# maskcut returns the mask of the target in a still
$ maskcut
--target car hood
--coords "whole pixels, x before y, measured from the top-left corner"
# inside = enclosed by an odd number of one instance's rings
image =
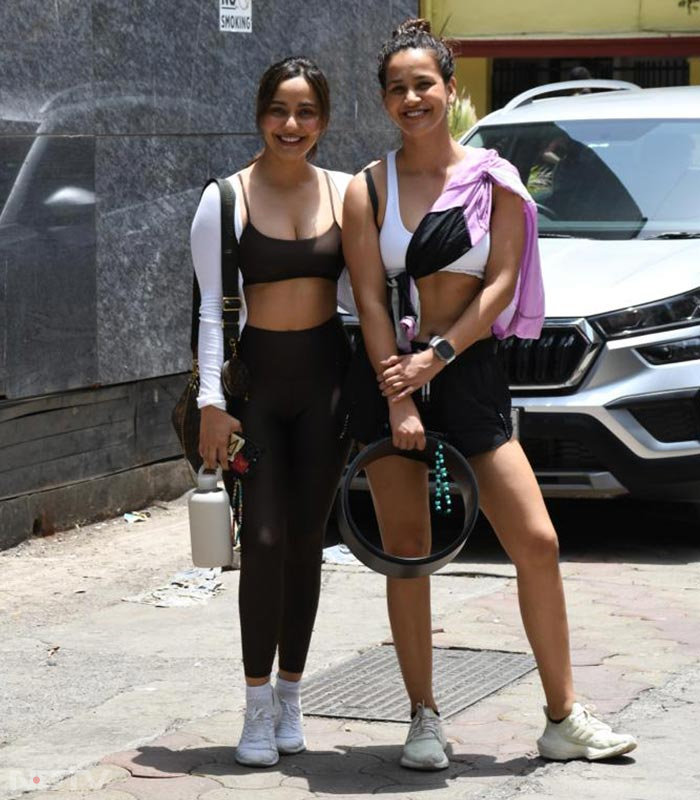
[[[539,239],[545,291],[546,317],[569,317],[588,316],[653,301],[685,292],[700,286],[700,240],[636,240],[612,241],[573,239]]]

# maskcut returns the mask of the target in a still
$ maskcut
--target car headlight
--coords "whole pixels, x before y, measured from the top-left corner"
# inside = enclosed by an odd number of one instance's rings
[[[696,324],[700,324],[700,287],[690,292],[647,304],[635,306],[589,318],[595,326],[606,338],[617,338]]]
[[[693,360],[700,360],[700,336],[686,339],[660,343],[637,348],[638,351],[647,362],[653,365],[675,363]]]

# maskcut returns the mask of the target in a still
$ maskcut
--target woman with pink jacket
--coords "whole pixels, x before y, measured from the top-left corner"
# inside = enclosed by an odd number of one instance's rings
[[[509,389],[496,357],[494,336],[538,337],[545,312],[537,244],[536,210],[514,167],[493,151],[462,147],[450,138],[446,112],[456,96],[453,55],[424,20],[408,20],[385,42],[379,57],[379,76],[385,110],[401,134],[401,147],[352,180],[345,197],[343,241],[364,340],[355,361],[349,430],[364,445],[387,433],[400,449],[425,449],[425,429],[440,431],[469,460],[479,483],[481,508],[516,567],[521,616],[537,663],[546,698],[546,729],[538,742],[539,754],[555,760],[607,758],[631,751],[637,745],[634,737],[615,733],[577,702],[573,686],[566,607],[558,559],[557,537],[532,470],[511,428]],[[429,578],[388,578],[387,592],[390,623],[413,717],[401,760],[403,767],[439,770],[448,766],[444,734],[432,688],[432,652]],[[402,556],[423,556],[430,551],[428,466],[420,461],[394,456],[376,461],[366,469],[386,551]],[[413,311],[417,322],[411,338]],[[387,302],[387,285],[393,294]]]

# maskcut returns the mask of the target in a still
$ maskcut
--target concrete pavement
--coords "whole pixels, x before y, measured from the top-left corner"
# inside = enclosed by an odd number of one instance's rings
[[[223,574],[224,591],[202,607],[162,608],[121,602],[123,597],[158,586],[189,563],[188,537],[183,500],[151,508],[148,520],[128,526],[122,519],[26,543],[0,554],[0,702],[0,800],[23,796],[81,800],[187,800],[349,798],[381,793],[397,798],[546,798],[646,800],[698,798],[700,777],[694,756],[700,688],[700,567],[697,542],[621,536],[620,546],[565,546],[562,564],[566,582],[576,681],[581,700],[593,703],[603,716],[640,737],[639,750],[608,764],[552,764],[535,757],[535,740],[542,729],[542,692],[535,672],[447,721],[451,765],[447,771],[424,774],[401,769],[397,764],[406,725],[309,718],[306,723],[309,751],[266,770],[248,770],[234,764],[233,749],[240,730],[243,695],[236,603],[238,572]],[[436,645],[527,651],[518,611],[514,571],[492,546],[476,543],[468,559],[451,565],[432,580]],[[341,662],[389,637],[382,578],[360,567],[325,566],[320,608],[307,675]],[[620,521],[601,507],[599,518],[613,540]]]

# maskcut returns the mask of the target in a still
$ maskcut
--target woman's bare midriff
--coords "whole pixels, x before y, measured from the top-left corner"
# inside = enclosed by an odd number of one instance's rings
[[[262,284],[247,285],[244,290],[248,313],[247,322],[253,327],[277,331],[302,330],[315,327],[329,320],[336,312],[336,285],[333,281],[323,278],[295,278],[293,279]]]
[[[473,276],[448,272],[439,272],[416,280],[420,300],[420,328],[416,340],[427,343],[432,336],[445,334],[460,317],[482,288],[483,281]]]

